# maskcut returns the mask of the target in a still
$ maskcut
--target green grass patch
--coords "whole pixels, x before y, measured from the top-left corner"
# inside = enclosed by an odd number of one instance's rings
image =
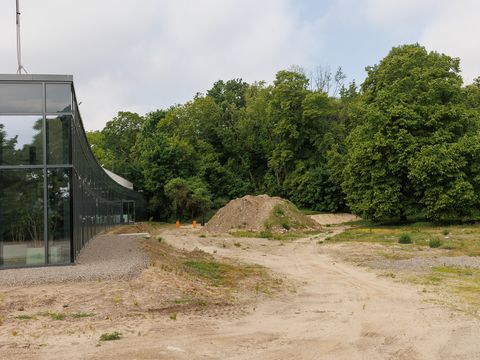
[[[260,232],[256,232],[240,230],[236,231],[230,233],[230,235],[241,238],[245,237],[246,238],[263,238],[272,240],[287,241],[308,237],[322,233],[321,231],[310,231],[294,232],[290,231],[283,233],[273,233],[272,231],[266,230]]]
[[[432,268],[432,271],[438,273],[456,275],[462,276],[466,275],[468,276],[472,276],[475,274],[480,275],[480,271],[473,269],[461,267],[449,266],[439,266],[441,267],[436,267]]]
[[[432,271],[422,274],[411,275],[404,279],[408,282],[424,286],[431,286],[440,296],[442,303],[453,306],[466,312],[471,313],[476,315],[480,315],[480,297],[478,296],[480,292],[480,269],[474,269],[456,266],[440,266],[432,268]],[[443,295],[448,294],[448,296]]]
[[[100,341],[111,341],[120,340],[122,335],[122,334],[116,331],[115,332],[109,333],[105,333],[100,336]]]
[[[235,265],[219,262],[212,260],[189,260],[184,262],[185,269],[192,274],[199,276],[208,280],[212,283],[213,286],[220,286],[235,287],[243,279],[252,276],[266,277],[266,270],[262,267],[258,265]]]
[[[62,313],[54,312],[46,312],[39,314],[43,316],[49,317],[53,320],[60,321],[65,319],[66,317],[66,315]]]
[[[446,226],[422,221],[413,223],[388,225],[380,224],[373,224],[363,220],[351,224],[351,228],[343,232],[332,237],[328,242],[361,242],[381,244],[387,246],[394,246],[398,244],[400,237],[404,234],[408,234],[417,248],[412,247],[412,251],[416,249],[424,248],[429,248],[432,240],[436,239],[432,244],[434,246],[438,245],[437,239],[440,242],[439,248],[445,250],[446,256],[458,256],[462,255],[473,256],[480,256],[480,224],[463,224],[449,225],[448,230],[448,239],[444,234]]]
[[[37,318],[33,315],[28,315],[24,314],[26,315],[19,315],[14,317],[14,319],[19,320],[34,320]]]
[[[92,317],[96,315],[95,313],[83,312],[77,312],[72,314],[71,313],[71,317],[76,318],[81,318]]]

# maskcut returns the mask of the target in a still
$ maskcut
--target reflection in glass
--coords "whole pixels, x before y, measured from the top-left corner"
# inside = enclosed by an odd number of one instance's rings
[[[43,204],[43,170],[0,170],[0,212],[0,265],[7,266],[32,265],[41,265],[45,263],[44,231]]]
[[[61,264],[70,262],[70,248],[71,238],[70,233],[71,229],[70,204],[71,199],[70,192],[70,169],[56,169],[54,170],[49,170],[47,178],[48,184],[48,259],[49,264]]]
[[[47,133],[47,164],[70,164],[70,130],[72,119],[72,115],[62,115],[64,116],[52,117],[47,117],[46,123]]]
[[[0,113],[6,114],[6,113],[10,114],[17,113],[22,114],[43,113],[43,88],[42,84],[12,84],[4,83],[0,85]]]
[[[43,163],[43,126],[42,119],[37,116],[0,116],[0,165],[38,165]]]
[[[72,112],[71,99],[71,88],[70,84],[46,84],[46,109],[47,113]]]

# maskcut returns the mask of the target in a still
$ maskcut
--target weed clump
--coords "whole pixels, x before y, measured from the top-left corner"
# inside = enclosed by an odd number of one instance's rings
[[[428,241],[428,244],[430,248],[438,248],[443,245],[441,240],[437,238],[433,238]]]
[[[122,334],[116,331],[115,332],[109,333],[105,333],[100,336],[100,341],[107,341],[120,340]]]
[[[75,313],[74,312],[71,316],[74,318],[80,318],[91,317],[95,316],[95,313],[79,312]]]
[[[402,234],[399,239],[398,243],[403,244],[412,244],[412,240],[410,235],[408,234]]]
[[[263,230],[265,231],[261,231],[259,235],[262,238],[266,238],[268,239],[273,237],[273,233],[269,230]]]
[[[65,314],[56,312],[44,312],[46,313],[41,313],[40,315],[49,317],[53,320],[60,320],[60,321],[65,319]]]

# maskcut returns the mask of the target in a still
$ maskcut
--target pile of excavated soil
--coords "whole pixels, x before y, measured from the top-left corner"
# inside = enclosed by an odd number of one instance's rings
[[[296,230],[306,231],[319,229],[320,225],[316,222],[298,210],[294,204],[286,200],[279,197],[271,197],[267,195],[260,195],[256,196],[248,195],[241,198],[235,199],[219,210],[205,226],[204,230],[208,232],[222,233],[234,230],[252,231],[253,232],[270,231],[273,233],[285,233],[289,231]]]

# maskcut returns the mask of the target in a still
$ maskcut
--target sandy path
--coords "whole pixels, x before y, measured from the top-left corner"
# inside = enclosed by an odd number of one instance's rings
[[[209,252],[216,251],[218,255],[264,265],[294,281],[297,285],[296,292],[283,298],[262,302],[246,316],[230,319],[180,319],[176,327],[152,329],[146,337],[125,339],[113,345],[104,346],[90,355],[95,358],[156,359],[371,359],[480,359],[480,345],[477,338],[480,333],[480,321],[462,313],[449,310],[426,301],[426,295],[411,286],[403,285],[384,279],[362,269],[336,262],[322,252],[314,239],[294,242],[280,246],[278,242],[258,239],[200,238],[186,230],[182,230],[183,234],[173,231],[166,233],[164,237],[169,243],[180,248],[191,249],[197,247]],[[234,241],[242,244],[242,249],[231,245]]]
[[[66,333],[56,335],[56,343],[35,350],[16,348],[15,353],[9,352],[5,358],[42,359],[239,359],[369,359],[480,359],[480,321],[463,313],[432,304],[420,289],[378,277],[372,272],[337,261],[322,252],[325,245],[319,246],[316,239],[307,239],[286,243],[261,239],[239,239],[228,237],[199,237],[199,232],[186,229],[165,231],[161,237],[176,247],[191,250],[197,247],[215,255],[264,265],[288,280],[285,286],[296,290],[258,303],[245,314],[232,309],[231,315],[204,314],[179,316],[176,321],[156,318],[137,318],[128,323],[117,324],[117,329],[125,335],[122,340],[95,345],[94,339],[99,337],[88,332],[77,335]],[[331,228],[335,233],[342,228]],[[101,331],[112,330],[104,327]]]

